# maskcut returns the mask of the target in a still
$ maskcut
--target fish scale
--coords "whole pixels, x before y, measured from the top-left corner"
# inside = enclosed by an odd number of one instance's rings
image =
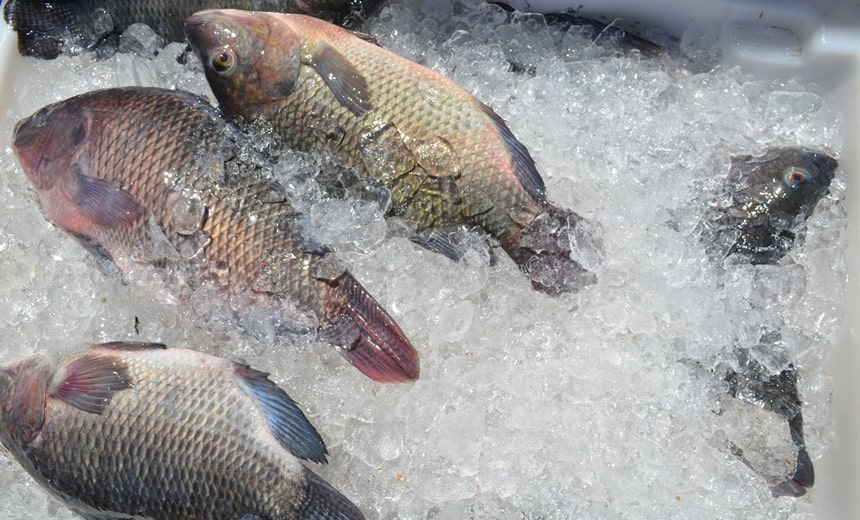
[[[124,272],[133,268],[136,262],[184,268],[189,272],[189,285],[211,284],[255,302],[262,296],[262,304],[279,305],[283,298],[317,317],[322,338],[338,347],[338,352],[375,381],[402,382],[418,378],[418,354],[397,324],[350,274],[323,257],[328,250],[301,236],[299,216],[261,165],[238,159],[249,144],[238,128],[228,124],[208,102],[191,94],[154,88],[123,88],[92,92],[46,107],[16,126],[14,147],[27,175],[33,180],[43,207],[52,221],[109,256]]]
[[[89,518],[146,518],[180,520],[223,518],[265,518],[275,520],[315,518],[363,519],[354,505],[302,465],[290,452],[299,438],[275,438],[267,425],[271,419],[255,393],[245,389],[246,377],[258,379],[264,375],[228,361],[189,350],[165,348],[161,345],[105,344],[65,358],[56,372],[45,371],[48,361],[38,356],[0,365],[0,439],[39,481],[61,497],[75,510]],[[114,382],[101,410],[85,411],[77,406],[78,396],[98,389],[105,370],[121,372],[126,379],[119,389]],[[29,425],[33,434],[9,437],[10,426],[27,421],[28,408],[11,406],[18,394],[35,391],[33,405],[44,407],[44,422]],[[295,425],[297,434],[315,437],[309,456],[323,462],[325,448],[320,437],[300,412]],[[290,398],[266,379],[265,399],[285,399],[295,408]],[[62,397],[46,389],[68,384],[74,388]],[[26,368],[30,359],[39,360],[39,371]]]
[[[573,258],[568,233],[585,220],[572,211],[547,203],[544,184],[527,149],[515,138],[503,120],[486,105],[442,75],[378,47],[366,37],[307,16],[224,9],[198,12],[184,22],[189,41],[201,59],[210,85],[224,112],[249,120],[266,119],[289,145],[302,150],[329,149],[343,164],[384,185],[392,194],[387,216],[400,217],[417,225],[416,242],[457,260],[463,253],[450,238],[463,228],[479,228],[499,242],[503,248],[532,279],[533,288],[552,294],[575,291],[596,279]],[[550,237],[532,236],[539,233],[541,214],[560,223]],[[544,244],[538,250],[527,244]]]

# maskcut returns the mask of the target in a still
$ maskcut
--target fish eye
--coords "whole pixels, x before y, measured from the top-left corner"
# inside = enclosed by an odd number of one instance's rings
[[[797,168],[791,168],[786,171],[784,178],[786,183],[791,186],[798,186],[806,182],[809,176],[807,172],[801,169]]]
[[[211,60],[212,66],[218,73],[225,73],[230,71],[233,67],[235,63],[235,58],[233,52],[228,49],[222,49],[214,54]]]

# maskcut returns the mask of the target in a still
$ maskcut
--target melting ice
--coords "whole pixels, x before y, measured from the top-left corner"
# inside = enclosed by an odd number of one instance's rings
[[[184,46],[172,44],[151,62],[125,54],[101,62],[86,56],[43,62],[16,57],[6,41],[14,79],[0,109],[0,213],[0,302],[4,358],[68,348],[95,341],[128,340],[159,341],[243,360],[269,373],[301,404],[328,444],[331,464],[317,470],[372,518],[806,518],[812,514],[815,488],[804,499],[773,498],[764,480],[730,452],[726,439],[732,430],[716,412],[726,385],[711,369],[733,360],[735,348],[749,348],[760,362],[776,372],[792,362],[798,370],[808,453],[816,462],[832,445],[831,389],[824,361],[839,332],[845,273],[844,172],[807,223],[807,239],[776,266],[716,265],[705,253],[694,232],[700,216],[725,179],[732,155],[761,153],[767,146],[800,144],[840,151],[840,118],[827,92],[796,81],[761,81],[730,68],[691,74],[671,61],[592,42],[588,30],[547,25],[540,15],[507,14],[499,7],[470,0],[397,0],[385,6],[366,27],[385,47],[447,75],[495,109],[534,156],[551,200],[602,224],[605,256],[585,259],[600,281],[578,294],[553,298],[537,293],[503,254],[492,267],[479,246],[457,264],[412,244],[403,223],[383,220],[377,204],[385,195],[361,196],[345,188],[346,200],[330,199],[316,181],[328,164],[323,157],[297,157],[289,187],[317,239],[335,247],[339,257],[400,324],[422,354],[422,378],[413,385],[381,386],[363,377],[328,346],[311,338],[277,339],[263,312],[237,321],[201,296],[175,306],[153,272],[142,269],[123,280],[42,217],[33,193],[10,152],[13,123],[47,104],[91,89],[127,85],[155,85],[208,93],[199,65],[178,63]],[[40,489],[7,453],[0,454],[0,518],[75,519],[63,505]],[[777,349],[755,351],[763,334],[781,333]],[[785,422],[758,422],[785,430]]]

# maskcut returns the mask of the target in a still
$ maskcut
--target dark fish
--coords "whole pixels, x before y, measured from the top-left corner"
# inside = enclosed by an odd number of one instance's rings
[[[91,92],[46,107],[16,125],[13,147],[50,220],[112,260],[124,272],[138,263],[191,265],[192,285],[208,284],[223,288],[223,295],[246,295],[252,304],[277,305],[287,299],[318,318],[320,337],[339,347],[337,351],[373,380],[385,382],[412,381],[420,375],[417,353],[396,323],[352,276],[323,256],[327,250],[303,237],[299,216],[272,180],[240,159],[251,146],[240,139],[243,135],[203,99],[183,92],[149,88],[125,88]]]
[[[570,235],[590,226],[577,213],[551,205],[546,199],[544,183],[530,154],[493,110],[447,78],[381,48],[362,37],[331,24],[306,16],[221,10],[199,12],[185,21],[190,44],[202,59],[209,83],[224,111],[248,120],[268,119],[289,145],[305,150],[327,147],[346,164],[381,183],[392,192],[388,214],[416,223],[418,243],[456,259],[461,253],[448,237],[463,227],[478,227],[501,243],[502,247],[531,278],[535,288],[551,294],[574,291],[596,279],[573,258]]]
[[[292,399],[262,373],[244,365],[186,349],[167,348],[159,344],[108,343],[96,346],[55,363],[43,356],[32,356],[0,364],[0,441],[35,479],[88,520],[120,519],[188,520],[235,519],[360,519],[364,517],[355,505],[301,463],[299,459],[325,463],[327,450],[321,437]]]
[[[743,428],[730,437],[733,452],[750,467],[766,479],[774,497],[785,496],[799,497],[806,493],[806,489],[814,485],[814,468],[806,449],[803,433],[803,423],[800,400],[797,388],[797,369],[791,364],[779,373],[773,373],[752,357],[747,349],[738,349],[739,370],[728,367],[726,371],[725,380],[728,384],[728,396],[752,404],[751,410],[772,412],[787,422],[789,437],[795,448],[790,457],[781,457],[762,449],[760,443],[750,442],[750,446],[744,446],[744,439],[761,434],[758,428]],[[758,416],[747,420],[756,425]]]
[[[182,21],[195,12],[205,8],[226,7],[306,14],[323,18],[338,23],[343,23],[353,8],[357,9],[363,4],[356,0],[226,0],[222,1],[206,0],[36,0],[10,0],[5,7],[5,19],[19,35],[19,50],[22,55],[52,60],[61,54],[75,54],[94,49],[111,37],[117,36],[134,23],[143,23],[150,27],[161,37],[170,42],[184,42],[185,38],[182,28]]]
[[[823,152],[800,147],[772,148],[760,157],[746,156],[733,158],[727,185],[729,190],[715,202],[706,219],[703,237],[713,256],[737,256],[753,264],[775,264],[785,255],[798,239],[802,239],[802,224],[812,213],[818,202],[828,191],[838,165],[836,160]]]

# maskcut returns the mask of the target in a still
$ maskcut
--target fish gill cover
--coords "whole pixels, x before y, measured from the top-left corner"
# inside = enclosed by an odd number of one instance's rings
[[[603,225],[605,258],[581,258],[582,263],[596,268],[600,283],[578,294],[549,298],[518,282],[517,266],[503,256],[488,267],[489,252],[476,241],[458,264],[411,243],[409,225],[384,220],[378,204],[386,196],[344,172],[332,173],[330,156],[288,152],[282,173],[314,236],[335,248],[337,255],[403,326],[422,353],[422,378],[409,388],[380,387],[343,363],[337,353],[301,336],[294,342],[277,340],[264,309],[239,318],[204,293],[179,306],[163,305],[165,281],[146,269],[129,274],[127,284],[96,269],[94,259],[45,219],[9,149],[0,158],[0,249],[1,333],[16,340],[5,347],[4,358],[48,349],[65,341],[142,339],[180,346],[219,345],[217,354],[245,360],[288,387],[326,440],[331,464],[318,473],[355,501],[368,518],[668,518],[808,517],[817,507],[809,498],[775,500],[765,479],[734,455],[713,403],[728,390],[722,375],[711,370],[723,363],[740,372],[735,348],[747,348],[769,374],[779,374],[791,361],[798,375],[806,451],[814,464],[830,452],[833,441],[832,379],[824,364],[843,323],[840,308],[845,288],[845,174],[839,169],[829,191],[806,222],[806,237],[774,265],[713,261],[695,233],[709,205],[723,190],[734,156],[759,155],[772,146],[800,145],[841,150],[843,120],[831,95],[799,80],[762,81],[731,68],[689,74],[672,62],[592,42],[590,30],[548,25],[542,16],[513,13],[474,0],[426,2],[402,0],[389,3],[365,27],[384,47],[445,74],[495,110],[535,158],[553,202],[571,208]],[[46,104],[92,89],[122,85],[158,85],[209,93],[198,63],[176,63],[185,47],[171,44],[152,62],[121,54],[101,63],[85,56],[23,66],[0,126],[0,139],[9,144],[14,123]],[[0,516],[71,520],[74,515],[21,476],[21,469],[3,453],[0,463]],[[777,344],[760,340],[775,329],[782,333]]]

